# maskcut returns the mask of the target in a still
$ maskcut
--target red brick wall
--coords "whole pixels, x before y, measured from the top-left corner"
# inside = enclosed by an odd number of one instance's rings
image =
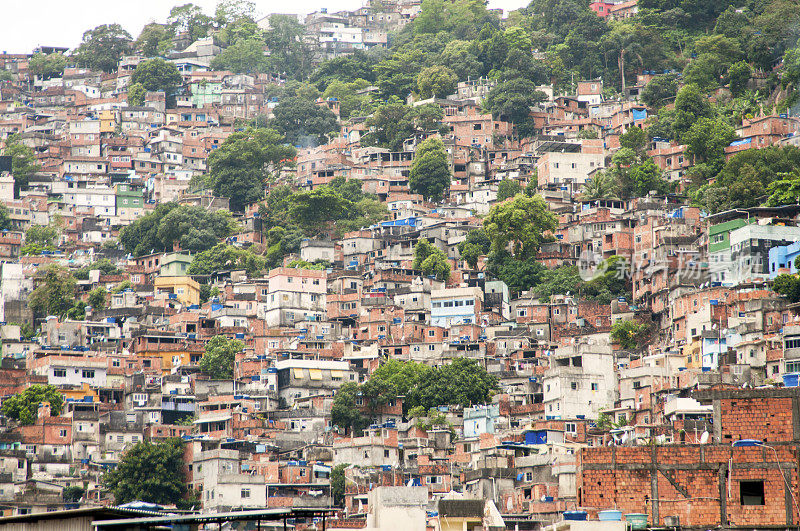
[[[729,444],[739,439],[756,439],[768,442],[793,440],[792,413],[792,399],[788,397],[776,397],[772,398],[734,399],[720,399],[721,423],[720,442]]]
[[[795,496],[799,496],[797,471],[798,445],[778,445],[775,449],[763,447],[734,448],[729,445],[692,445],[649,447],[583,448],[580,455],[580,470],[578,479],[579,505],[591,511],[615,508],[625,513],[647,513],[651,525],[661,525],[665,516],[678,516],[683,526],[715,526],[719,525],[752,526],[779,526],[787,524],[787,509],[792,509],[791,497],[787,499],[781,472],[785,474]],[[764,480],[764,506],[741,506],[740,481]],[[659,521],[654,523],[654,499],[657,494]],[[725,508],[720,507],[720,477]],[[776,456],[782,465],[780,471],[776,466]],[[653,483],[657,484],[657,493],[653,490]]]

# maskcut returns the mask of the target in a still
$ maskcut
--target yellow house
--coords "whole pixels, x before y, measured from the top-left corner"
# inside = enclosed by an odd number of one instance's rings
[[[96,403],[99,402],[99,393],[87,383],[83,382],[80,386],[75,386],[67,388],[60,388],[59,392],[64,396],[65,400],[69,399],[77,401],[84,401],[86,397],[91,397],[92,401]]]
[[[185,305],[199,305],[200,301],[200,286],[198,282],[187,276],[160,276],[155,279],[155,294],[164,293],[172,296]]]
[[[99,116],[100,122],[100,133],[114,133],[116,128],[117,123],[116,116],[116,111],[110,109],[100,110]]]
[[[693,336],[692,340],[683,347],[683,353],[686,358],[686,367],[689,369],[697,369],[702,368],[703,364],[702,353],[702,340]]]
[[[191,340],[172,333],[155,332],[134,335],[133,349],[137,357],[141,359],[143,370],[156,370],[160,367],[163,375],[170,374],[175,367],[189,365],[197,365],[205,352],[203,341]]]

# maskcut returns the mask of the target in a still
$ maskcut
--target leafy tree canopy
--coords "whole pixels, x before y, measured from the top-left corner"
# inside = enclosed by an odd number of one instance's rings
[[[290,97],[280,101],[273,111],[274,118],[269,124],[282,134],[290,144],[310,146],[327,143],[332,134],[338,131],[337,117],[325,106],[301,97]]]
[[[124,453],[118,465],[103,475],[102,480],[103,486],[113,494],[117,505],[139,500],[147,502],[166,505],[179,503],[188,490],[185,480],[183,454],[185,445],[179,438],[172,438],[159,443],[141,442],[133,446]]]
[[[138,64],[131,78],[131,83],[140,85],[147,91],[164,91],[168,97],[172,95],[173,91],[183,83],[182,77],[176,67],[173,63],[169,63],[160,58],[149,59]]]
[[[29,69],[31,73],[44,79],[48,79],[62,76],[64,69],[67,65],[67,58],[61,53],[54,53],[48,54],[36,53],[29,61]]]
[[[430,137],[419,144],[416,149],[409,177],[409,188],[412,192],[421,194],[424,198],[430,198],[435,201],[442,199],[445,191],[449,189],[452,176],[443,142],[439,137]]]
[[[20,393],[9,397],[4,400],[2,406],[2,414],[11,419],[18,421],[23,425],[30,425],[34,424],[38,415],[38,411],[39,405],[45,402],[50,404],[51,415],[56,416],[61,413],[63,402],[63,397],[57,388],[51,385],[45,385],[35,384],[26,388]]]
[[[120,24],[105,24],[84,32],[81,44],[74,50],[73,55],[78,65],[85,67],[110,73],[116,71],[120,58],[131,51],[133,41],[131,36]]]
[[[250,276],[255,276],[262,272],[266,266],[265,259],[249,250],[234,246],[220,243],[209,249],[195,255],[188,269],[189,275],[209,275],[220,271],[235,270],[245,270]]]
[[[64,317],[73,305],[75,297],[75,280],[64,267],[56,265],[49,265],[39,270],[35,280],[37,286],[28,298],[28,304],[38,318],[42,318],[51,315]]]
[[[224,211],[210,212],[202,207],[186,206],[170,202],[158,204],[152,212],[136,220],[121,231],[119,239],[126,251],[137,256],[158,252],[172,251],[177,243],[181,249],[199,252],[217,245],[220,239],[227,237],[234,231],[236,226],[228,212]]]
[[[295,149],[285,144],[285,138],[273,129],[255,128],[248,129],[231,134],[220,147],[209,155],[208,162],[211,185],[215,195],[230,198],[231,210],[240,211],[246,206],[262,198],[264,193],[264,185],[270,171],[290,163],[296,155]]]
[[[522,195],[516,195],[512,200],[493,205],[484,221],[484,229],[492,243],[492,251],[496,253],[503,253],[510,244],[514,257],[521,260],[533,257],[543,242],[547,241],[545,234],[555,230],[557,226],[556,216],[550,211],[545,202],[540,196],[530,197]]]
[[[199,367],[202,373],[213,379],[230,379],[234,377],[233,370],[236,354],[240,352],[244,349],[244,343],[234,339],[230,339],[224,336],[218,335],[212,338],[205,346],[205,353],[199,362]]]
[[[451,267],[446,255],[441,249],[431,244],[428,240],[423,238],[417,242],[414,251],[414,259],[412,264],[412,268],[420,270],[426,275],[434,276],[439,280],[447,281],[450,277]]]

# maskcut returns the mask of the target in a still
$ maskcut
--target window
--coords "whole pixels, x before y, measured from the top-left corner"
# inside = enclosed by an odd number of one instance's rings
[[[599,384],[597,383],[591,383],[591,390],[593,391],[597,391],[599,388]]]
[[[67,435],[67,430],[65,429],[61,429],[59,432],[59,436],[62,437],[66,437]]]
[[[241,491],[241,498],[250,498],[251,492],[249,488],[242,488]]]
[[[54,369],[53,374],[54,377],[58,378],[62,378],[66,377],[66,369]]]
[[[791,362],[787,361],[786,364],[786,372],[800,372],[800,361],[793,361]]]
[[[577,390],[577,382],[571,382],[570,384],[570,388],[573,390]]]
[[[796,348],[800,348],[800,338],[796,339],[794,339],[786,340],[785,344],[785,348],[787,349]]]
[[[759,480],[757,481],[740,481],[740,499],[741,505],[765,505],[764,492],[764,480]]]
[[[93,370],[89,370],[86,369],[82,370],[82,378],[91,379],[95,378],[95,371]]]
[[[573,435],[577,433],[577,428],[575,423],[565,423],[565,432],[569,434],[573,434]]]
[[[384,456],[385,458],[389,458],[390,457],[389,453],[390,454],[389,450],[384,450]]]

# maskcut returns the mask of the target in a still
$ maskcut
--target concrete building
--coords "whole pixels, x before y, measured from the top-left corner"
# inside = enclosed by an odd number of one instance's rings
[[[264,318],[268,326],[291,326],[298,322],[323,320],[326,310],[327,279],[325,271],[304,269],[282,268],[277,268],[270,271],[268,275],[269,285],[267,299],[265,307]]]
[[[431,324],[434,326],[447,327],[458,324],[477,323],[483,305],[484,293],[480,288],[447,288],[431,291]]]

